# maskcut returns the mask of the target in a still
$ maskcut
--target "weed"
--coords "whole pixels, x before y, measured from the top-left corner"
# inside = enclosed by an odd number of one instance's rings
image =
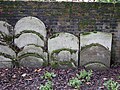
[[[52,72],[45,71],[47,72],[44,74],[45,75],[40,78],[51,79],[55,77],[57,77],[55,76],[57,75]]]
[[[92,77],[92,72],[94,71],[90,70],[88,72],[85,70],[83,70],[78,74],[75,75],[80,79],[83,79],[85,81],[90,81],[91,75]]]
[[[71,80],[70,78],[68,85],[74,88],[75,88],[79,89],[81,84],[83,83],[77,78],[72,78]]]
[[[107,89],[110,90],[118,90],[118,89],[120,85],[119,83],[112,80],[107,80],[109,81],[104,82],[104,87],[105,85]]]
[[[52,87],[52,83],[53,82],[49,81],[44,84],[46,85],[41,85],[39,89],[40,90],[53,90]]]

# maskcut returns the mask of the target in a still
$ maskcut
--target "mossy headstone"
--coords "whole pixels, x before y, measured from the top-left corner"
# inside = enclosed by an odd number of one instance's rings
[[[20,64],[21,66],[34,67],[39,67],[43,65],[43,62],[44,64],[47,60],[47,53],[43,51],[44,50],[40,47],[35,45],[27,45],[29,46],[25,46],[22,51],[18,53],[18,57],[20,57],[18,58],[24,57],[20,60]],[[25,56],[25,53],[27,55],[28,53],[28,56],[26,57],[23,56]],[[31,60],[28,59],[32,58],[31,59]],[[38,55],[40,56],[37,56]],[[35,57],[36,56],[38,57]]]
[[[110,67],[111,50],[112,38],[112,34],[108,33],[98,32],[93,33],[95,32],[90,32],[90,33],[85,35],[81,34],[80,37],[81,44],[80,45],[81,50],[80,55],[80,65],[90,69],[95,69],[99,70],[102,69],[102,70]]]
[[[48,50],[50,58],[50,62],[56,62],[60,63],[57,65],[62,64],[61,66],[67,64],[69,64],[65,62],[69,62],[73,63],[73,61],[75,65],[77,65],[78,57],[79,40],[78,39],[75,35],[68,33],[56,33],[56,35],[53,35],[56,37],[52,37],[48,39]]]
[[[25,33],[21,35],[17,38],[15,38],[15,44],[20,48],[30,44],[34,44],[40,46],[44,46],[44,42],[40,37],[33,33]]]
[[[16,23],[15,28],[15,35],[20,34],[20,32],[24,31],[25,30],[31,30],[37,32],[43,36],[45,39],[46,35],[46,30],[45,26],[43,22],[37,18],[35,17],[29,16],[27,17],[22,18]]]

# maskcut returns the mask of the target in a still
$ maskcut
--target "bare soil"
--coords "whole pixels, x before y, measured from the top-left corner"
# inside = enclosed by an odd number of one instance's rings
[[[34,68],[25,68],[21,67],[23,68],[15,68],[9,69],[11,68],[0,69],[0,90],[39,90],[40,85],[45,83],[46,81],[45,79],[41,78],[46,71],[53,72],[57,75],[56,77],[52,79],[53,85],[53,89],[56,90],[78,90],[69,86],[68,83],[69,79],[73,78],[71,77],[76,77],[76,73],[78,73],[83,69],[84,69],[83,67],[76,69],[53,69],[50,67]],[[103,84],[105,81],[111,79],[120,83],[120,66],[116,67],[113,67],[108,70],[100,71],[96,71],[94,70],[90,81],[84,83],[80,86],[81,90],[107,90],[105,86]]]

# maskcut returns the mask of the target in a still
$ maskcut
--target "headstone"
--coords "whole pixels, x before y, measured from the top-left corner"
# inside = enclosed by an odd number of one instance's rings
[[[85,34],[81,34],[80,39],[81,42],[80,47],[81,48],[80,52],[81,50],[80,55],[80,65],[83,66],[84,66],[89,69],[96,69],[101,70],[102,68],[102,70],[107,68],[110,67],[110,62],[111,52],[112,36],[112,35],[108,33],[96,32],[95,33],[91,32],[90,33],[83,35]]]
[[[56,33],[56,34],[49,38],[48,41],[48,51],[50,56],[50,60],[53,61],[54,61],[54,60],[59,62],[64,61],[62,62],[66,61],[64,62],[68,61],[72,61],[71,60],[76,63],[77,66],[78,56],[78,52],[79,48],[78,50],[79,46],[79,41],[77,37],[71,34],[67,33]]]
[[[0,45],[0,52],[3,53],[10,55],[15,57],[16,55],[14,51],[8,46],[6,46]]]
[[[39,33],[45,38],[46,36],[46,30],[45,26],[43,22],[37,18],[36,17],[28,16],[29,17],[25,17],[21,19],[16,23],[15,28],[15,35],[20,34],[20,32],[24,31],[25,30],[30,30],[35,31]]]
[[[15,44],[20,48],[25,46],[29,44],[34,44],[40,46],[44,46],[44,42],[43,39],[42,41],[40,37],[35,34],[31,33],[23,33],[25,34],[21,34],[18,38],[15,39]]]
[[[101,32],[89,32],[86,34],[81,34],[80,36],[80,40],[81,44],[80,42],[80,47],[85,47],[83,46],[89,45],[93,43],[98,43],[109,49],[111,51],[112,35],[113,34],[107,33],[103,32],[105,33]]]
[[[12,62],[11,64],[12,60],[8,58],[3,57],[5,56],[0,56],[0,68],[11,68],[12,66]]]
[[[0,32],[5,33],[7,35],[11,34],[10,33],[7,27],[10,26],[11,26],[11,25],[4,21],[0,21]]]
[[[43,51],[43,49],[41,47],[33,45],[27,45],[29,46],[25,46],[22,51],[18,53],[18,56],[28,53],[36,53],[42,56],[43,56],[44,59],[47,60],[47,53]]]
[[[43,64],[44,60],[42,58],[38,58],[33,56],[29,56],[27,57],[26,57],[20,60],[20,65],[24,67],[41,67]]]

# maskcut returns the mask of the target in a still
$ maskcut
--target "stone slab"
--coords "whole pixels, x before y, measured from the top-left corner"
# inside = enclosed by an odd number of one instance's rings
[[[79,46],[78,48],[79,42],[79,41],[77,37],[75,35],[67,33],[58,33],[57,32],[56,37],[50,38],[48,40],[48,50],[50,53],[54,50],[60,49],[63,48],[69,48],[74,50],[78,50]]]
[[[99,32],[95,33],[93,32],[89,32],[89,34],[84,34],[86,35],[82,34],[80,36],[80,40],[81,44],[80,42],[80,47],[85,47],[83,46],[89,45],[93,43],[98,43],[109,49],[111,51],[112,38],[112,34],[111,33]]]
[[[43,49],[41,47],[33,45],[27,45],[29,46],[25,46],[22,51],[18,53],[18,56],[22,55],[26,53],[36,53],[44,57],[45,60],[47,60],[47,53],[43,51]]]
[[[29,57],[26,57],[20,60],[20,66],[27,67],[41,67],[43,64],[44,60],[43,59],[32,56],[27,56]]]
[[[44,46],[44,42],[45,41],[41,40],[41,38],[35,34],[31,33],[23,33],[25,34],[21,34],[18,38],[15,38],[15,44],[20,48],[25,46],[29,44],[34,44],[40,46]]]
[[[12,60],[8,58],[3,57],[5,56],[0,56],[0,68],[11,68],[12,66],[12,62],[11,64]]]
[[[11,25],[4,21],[0,21],[0,31],[6,34],[7,35],[11,34],[10,33],[7,27],[7,26],[11,26]]]
[[[100,63],[108,67],[110,67],[110,57],[111,55],[109,50],[108,50],[103,46],[93,46],[89,47],[87,49],[87,47],[80,52],[80,65],[82,66],[86,65],[90,63]]]
[[[15,57],[16,55],[14,51],[8,46],[6,46],[0,45],[0,52],[3,53],[10,55]]]
[[[44,37],[46,37],[46,30],[45,26],[43,22],[37,18],[35,17],[29,16],[27,17],[22,18],[16,23],[15,28],[15,35],[20,34],[20,32],[21,32],[25,30],[31,30],[35,31],[39,33]]]
[[[77,37],[72,34],[68,33],[59,33],[55,34],[55,36],[52,36],[54,37],[48,39],[48,51],[50,55],[50,60],[57,60],[58,62],[61,61],[68,61],[73,60],[77,65],[78,59],[79,41]]]

